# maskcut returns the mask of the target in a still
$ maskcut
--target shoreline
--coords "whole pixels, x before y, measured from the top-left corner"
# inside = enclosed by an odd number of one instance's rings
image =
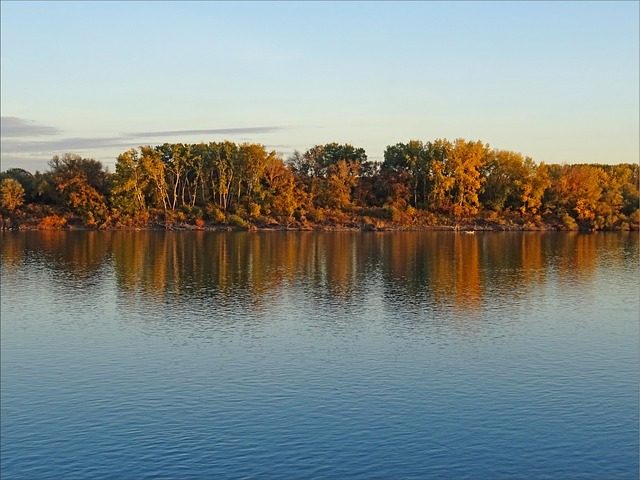
[[[243,232],[305,232],[398,232],[421,231],[447,231],[471,234],[478,232],[521,232],[550,231],[579,231],[583,232],[604,231],[638,231],[637,225],[632,225],[628,228],[609,229],[605,230],[584,228],[567,228],[564,224],[539,221],[535,222],[525,221],[520,223],[491,221],[481,218],[453,224],[449,223],[404,225],[393,222],[373,222],[362,220],[343,223],[328,222],[324,223],[304,222],[296,221],[284,224],[276,222],[247,222],[243,225],[218,224],[211,222],[202,222],[198,224],[186,222],[167,222],[159,220],[144,222],[134,225],[115,225],[101,226],[89,225],[78,220],[59,217],[60,221],[55,224],[44,221],[46,218],[32,218],[22,221],[14,218],[0,217],[0,230],[5,231],[171,231]]]

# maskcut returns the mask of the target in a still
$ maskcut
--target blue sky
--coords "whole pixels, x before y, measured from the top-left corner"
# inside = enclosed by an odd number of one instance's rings
[[[542,163],[606,163],[639,162],[639,135],[639,2],[121,2],[1,2],[1,60],[2,170],[14,167],[43,171],[53,155],[70,152],[101,160],[113,171],[116,156],[131,147],[169,142],[232,141],[261,143],[286,157],[294,151],[330,142],[349,143],[365,149],[370,159],[381,160],[387,145],[418,139],[426,141],[438,138],[480,140],[496,148],[520,152]]]

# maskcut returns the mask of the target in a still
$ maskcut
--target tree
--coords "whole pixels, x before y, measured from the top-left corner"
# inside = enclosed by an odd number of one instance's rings
[[[287,162],[295,175],[303,177],[310,177],[314,176],[316,163],[315,161],[316,155],[311,155],[310,153],[313,149],[303,154],[297,150],[296,150],[288,157]],[[317,146],[314,149],[320,149],[320,153],[322,148],[323,147]]]
[[[303,177],[301,183],[306,192],[317,207],[342,208],[352,208],[357,195],[362,170],[368,168],[367,157],[364,149],[355,147],[349,144],[339,144],[334,142],[322,146],[317,145],[308,150],[301,159],[298,153],[290,159],[294,172]]]
[[[358,164],[341,159],[328,167],[327,172],[327,178],[325,183],[324,198],[323,203],[329,207],[341,210],[348,210],[353,207],[352,192],[358,183]]]
[[[149,180],[148,188],[146,194],[147,203],[151,206],[158,209],[162,208],[166,212],[169,207],[169,199],[168,188],[165,173],[166,166],[162,159],[160,154],[157,149],[150,146],[140,146],[141,154],[139,159],[142,175]]]
[[[563,165],[558,170],[551,187],[551,197],[555,204],[555,213],[559,216],[568,215],[580,222],[582,227],[593,228],[596,224],[595,220],[603,190],[601,185],[604,173],[601,168],[593,165]]]
[[[227,141],[219,143],[210,143],[205,159],[205,171],[208,172],[208,180],[214,200],[222,209],[226,211],[230,200],[230,196],[238,167],[238,148],[237,144]]]
[[[241,195],[243,188],[246,194],[248,202],[261,202],[263,195],[261,185],[261,181],[268,164],[272,162],[277,154],[273,151],[268,153],[263,145],[246,143],[239,146],[238,159],[238,191],[237,200],[241,201]]]
[[[620,186],[623,199],[623,203],[621,208],[623,215],[630,215],[640,208],[640,165],[636,164],[620,164],[611,167],[610,175],[616,178]]]
[[[483,180],[480,174],[480,168],[484,165],[488,152],[489,145],[484,145],[479,141],[474,142],[461,139],[457,139],[454,144],[446,164],[446,169],[453,180],[452,190],[453,212],[455,216],[460,216],[473,215],[477,213],[479,205],[478,196]]]
[[[450,171],[449,164],[449,160],[454,145],[449,141],[445,139],[438,139],[433,142],[428,142],[428,148],[431,159],[431,168],[429,174],[430,190],[428,194],[428,202],[433,210],[448,210],[451,203],[450,192],[454,185],[455,180]]]
[[[551,182],[548,175],[546,166],[543,162],[538,166],[528,157],[524,161],[525,175],[522,181],[521,196],[521,204],[520,209],[523,214],[529,212],[535,214],[539,211],[542,205],[542,199]]]
[[[121,154],[117,157],[116,170],[113,180],[113,187],[111,191],[113,205],[122,213],[134,215],[146,210],[146,192],[150,183],[150,179],[145,170],[138,151],[135,148]]]
[[[107,191],[109,179],[109,175],[100,161],[84,158],[78,155],[70,153],[66,153],[61,157],[56,154],[49,163],[51,174],[60,178],[75,175],[83,177],[89,185],[99,193],[104,195]]]
[[[405,172],[409,175],[399,175],[394,178],[408,180],[412,203],[414,207],[418,207],[418,199],[420,198],[424,207],[426,205],[428,190],[429,175],[431,171],[431,163],[432,157],[429,152],[428,147],[418,140],[411,140],[407,143],[398,143],[395,145],[387,147],[384,153],[384,159],[381,169],[400,173]],[[395,189],[397,192],[401,189]]]
[[[49,163],[51,176],[59,196],[59,202],[73,213],[77,214],[90,225],[95,225],[106,220],[107,210],[106,194],[109,187],[108,183],[109,177],[101,162],[91,159],[87,159],[68,152],[61,157],[55,155]]]
[[[20,182],[12,178],[4,178],[0,184],[0,205],[8,211],[13,212],[18,207],[22,205],[24,201],[25,191]]]
[[[0,182],[6,178],[10,178],[15,180],[19,182],[23,188],[25,193],[24,196],[27,203],[35,201],[34,190],[34,175],[27,171],[21,168],[10,168],[4,172],[0,173]]]
[[[488,153],[486,161],[481,169],[481,173],[485,181],[479,196],[480,200],[485,207],[498,212],[508,209],[516,209],[521,206],[522,198],[522,189],[526,173],[525,164],[521,154],[509,151],[499,150],[493,150]]]
[[[301,192],[297,192],[294,175],[284,162],[279,158],[274,156],[270,156],[262,178],[264,197],[262,203],[265,213],[269,215],[273,215],[283,220],[290,220],[296,210],[300,205]]]

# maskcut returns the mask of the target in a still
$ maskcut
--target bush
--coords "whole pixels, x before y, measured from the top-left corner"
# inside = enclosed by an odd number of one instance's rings
[[[322,223],[326,221],[326,215],[324,209],[320,207],[316,208],[314,208],[308,211],[306,216],[310,221],[318,223]]]
[[[39,224],[39,228],[45,230],[55,230],[62,229],[66,225],[67,221],[64,217],[61,217],[55,214],[44,217]]]
[[[635,230],[639,230],[638,229],[640,225],[640,209],[636,209],[636,210],[628,216],[631,229]]]
[[[561,220],[562,225],[564,229],[569,230],[578,230],[578,225],[574,218],[569,215],[566,213],[562,215]]]
[[[217,224],[224,224],[226,221],[226,216],[217,205],[207,204],[205,211],[205,218],[206,218]]]
[[[389,210],[382,207],[366,207],[361,210],[361,216],[368,217],[380,219],[390,219],[390,214]]]
[[[248,229],[249,225],[244,219],[239,216],[235,214],[233,214],[228,217],[227,221],[228,225],[244,229]]]
[[[251,202],[249,205],[249,213],[251,217],[256,218],[260,216],[261,212],[261,208],[258,204]]]
[[[417,210],[410,206],[403,208],[395,204],[390,205],[386,205],[383,207],[387,211],[390,218],[393,222],[398,224],[402,226],[407,226],[414,225],[416,220],[416,216]]]

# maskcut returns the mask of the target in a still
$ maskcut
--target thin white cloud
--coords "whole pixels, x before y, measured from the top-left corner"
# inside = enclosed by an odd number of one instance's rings
[[[227,135],[232,136],[242,134],[266,134],[275,132],[287,128],[274,126],[264,127],[250,127],[190,130],[160,131],[127,133],[117,137],[75,137],[46,140],[32,140],[27,138],[31,136],[45,135],[48,130],[58,131],[52,127],[26,125],[24,121],[16,117],[2,117],[3,123],[1,150],[2,154],[48,152],[53,154],[61,151],[72,152],[76,150],[112,148],[118,147],[127,148],[148,144],[144,139],[163,137],[169,141],[169,137],[187,137],[209,135]],[[9,134],[5,136],[5,118]],[[41,133],[28,133],[32,131]],[[18,130],[23,133],[18,134]]]
[[[250,127],[228,128],[189,130],[159,131],[143,132],[135,132],[126,134],[126,137],[140,138],[157,137],[191,136],[196,135],[228,135],[251,134],[265,134],[272,133],[286,129],[288,127],[276,126],[267,126],[263,127]]]
[[[36,124],[17,117],[2,117],[2,138],[0,144],[0,170],[17,166],[31,170],[38,169],[46,169],[46,164],[53,155],[69,152],[103,158],[108,163],[112,163],[119,152],[145,145],[152,145],[165,142],[183,141],[188,142],[197,136],[197,141],[219,141],[226,138],[237,141],[256,141],[251,135],[271,134],[292,127],[269,126],[160,131],[136,132],[128,132],[109,137],[92,137],[40,138],[45,135],[60,134],[57,128]],[[270,147],[286,153],[290,147],[286,145],[275,145]],[[243,140],[238,136],[250,135]]]
[[[82,149],[94,149],[120,147],[127,147],[136,146],[135,142],[131,140],[127,141],[120,137],[103,138],[79,137],[75,138],[66,138],[55,140],[46,141],[30,140],[2,140],[1,147],[2,154],[12,153],[45,152],[49,152],[53,154],[61,151],[70,152]]]
[[[60,134],[60,130],[54,127],[36,124],[32,121],[26,120],[18,117],[4,116],[0,116],[0,131],[2,137],[18,137],[45,136],[56,135]]]

